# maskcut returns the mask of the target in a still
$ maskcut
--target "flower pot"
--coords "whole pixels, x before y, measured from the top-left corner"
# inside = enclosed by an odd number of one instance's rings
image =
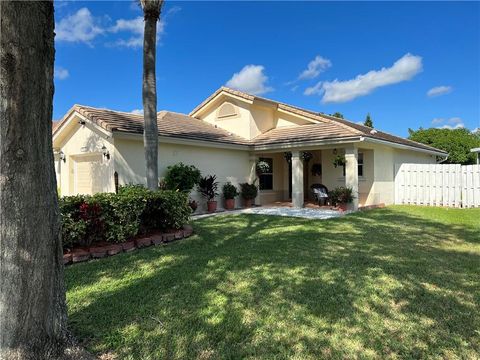
[[[212,213],[216,211],[217,207],[217,201],[207,201],[207,209],[209,213]]]
[[[246,198],[243,199],[244,203],[244,207],[247,208],[252,207],[253,203],[253,199],[244,199]]]
[[[233,199],[225,199],[225,209],[228,210],[233,210],[235,207],[235,200]]]
[[[195,200],[191,200],[190,202],[189,200],[189,205],[192,210],[192,213],[195,212],[198,206],[198,204]]]
[[[338,203],[338,209],[343,212],[347,211],[348,207],[348,204],[344,203],[340,203],[339,205]]]

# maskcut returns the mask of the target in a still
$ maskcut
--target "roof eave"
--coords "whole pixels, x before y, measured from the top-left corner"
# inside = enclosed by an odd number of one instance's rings
[[[438,156],[444,156],[444,157],[448,156],[448,153],[444,151],[436,149],[428,149],[420,147],[413,146],[411,145],[401,144],[396,142],[385,140],[380,139],[367,136],[363,136],[362,141],[374,143],[376,143],[388,145],[392,147],[409,150],[412,150]]]

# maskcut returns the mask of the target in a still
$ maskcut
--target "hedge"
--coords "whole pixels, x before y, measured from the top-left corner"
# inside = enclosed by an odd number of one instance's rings
[[[139,185],[131,185],[120,188],[118,194],[110,193],[100,193],[92,196],[86,195],[67,196],[59,199],[59,203],[62,222],[62,236],[64,248],[71,248],[75,246],[89,246],[93,243],[103,241],[115,243],[123,242],[139,234],[143,234],[156,230],[178,229],[188,222],[191,212],[187,201],[189,196],[185,193],[167,190],[151,191]]]

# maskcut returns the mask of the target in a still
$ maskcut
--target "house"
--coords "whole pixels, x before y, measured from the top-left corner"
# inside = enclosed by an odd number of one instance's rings
[[[448,155],[444,151],[345,120],[252,95],[222,86],[187,115],[166,111],[158,112],[159,144],[159,165],[160,177],[165,174],[167,166],[180,162],[197,166],[204,175],[215,174],[221,184],[229,181],[235,184],[256,180],[256,163],[261,160],[269,163],[269,171],[259,176],[260,191],[256,203],[266,204],[291,198],[294,206],[301,207],[310,195],[310,185],[321,183],[332,189],[338,186],[352,187],[356,196],[353,206],[380,204],[393,204],[395,163],[434,163]],[[79,105],[74,105],[52,132],[58,188],[61,195],[86,194],[115,191],[116,186],[131,183],[146,183],[143,141],[143,116]],[[334,167],[334,159],[346,159],[345,165]],[[198,194],[193,193],[192,198],[198,198]]]

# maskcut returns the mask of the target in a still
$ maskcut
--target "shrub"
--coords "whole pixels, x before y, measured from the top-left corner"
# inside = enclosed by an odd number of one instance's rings
[[[251,200],[256,198],[258,193],[258,189],[256,185],[254,184],[245,183],[241,183],[240,185],[241,191],[241,197],[247,200]]]
[[[87,246],[95,242],[104,241],[117,243],[126,241],[140,233],[145,233],[155,230],[177,229],[182,227],[189,219],[191,212],[187,200],[187,194],[181,192],[168,190],[162,191],[150,191],[142,186],[131,185],[120,188],[118,194],[110,193],[102,193],[91,196],[74,196],[64,197],[59,200],[62,223],[62,236],[64,248],[69,248],[75,246]]]
[[[164,180],[166,189],[171,190],[178,190],[184,192],[190,192],[199,181],[201,175],[199,170],[195,166],[191,165],[186,165],[180,162],[180,163],[167,167],[167,172]]]
[[[339,204],[347,204],[352,202],[354,198],[353,193],[353,189],[349,187],[338,187],[329,192],[329,198],[333,206],[337,206]]]
[[[223,187],[223,194],[225,199],[233,199],[239,195],[238,189],[232,184],[229,182],[227,182]]]
[[[216,182],[216,176],[214,175],[210,175],[205,177],[201,177],[198,184],[198,190],[207,200],[208,201],[213,201],[213,200],[217,194],[218,195],[217,191],[218,187],[218,182]]]

